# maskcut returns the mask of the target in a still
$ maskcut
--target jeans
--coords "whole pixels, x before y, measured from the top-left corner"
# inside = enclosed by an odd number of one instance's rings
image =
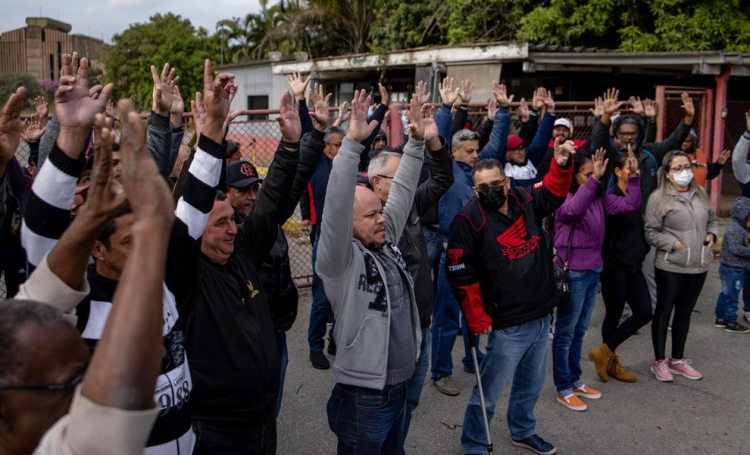
[[[437,290],[433,303],[432,336],[432,372],[431,377],[433,381],[452,375],[453,366],[452,353],[457,335],[460,329],[463,335],[465,355],[462,361],[464,370],[473,370],[473,366],[468,335],[468,326],[464,317],[461,312],[460,304],[454,298],[449,284],[446,277],[445,266],[445,254],[443,253],[440,258]],[[479,351],[478,360],[481,365],[484,354]],[[475,345],[479,347],[479,337],[475,335]]]
[[[378,390],[335,383],[330,399],[327,404],[327,412],[329,427],[338,438],[337,453],[362,455],[371,454],[399,454],[401,450],[404,414],[406,401],[407,383],[387,386],[382,390]]]
[[[317,274],[315,268],[317,248],[319,241],[319,236],[313,244],[312,253],[312,300],[310,318],[308,330],[308,343],[310,352],[322,352],[325,345],[324,339],[328,320],[332,313],[331,305],[325,294],[324,286],[323,282]],[[333,324],[329,332],[329,342],[333,342]]]
[[[747,280],[747,272],[746,270],[721,264],[719,268],[719,274],[722,285],[722,290],[718,297],[715,310],[715,315],[717,319],[722,319],[730,323],[737,323],[737,314],[739,294],[744,287]]]
[[[404,444],[409,429],[412,413],[417,407],[419,403],[429,363],[429,357],[428,348],[430,345],[431,331],[428,326],[427,328],[422,329],[422,341],[420,347],[420,355],[417,361],[416,369],[412,376],[407,382],[407,390],[405,414],[403,423],[402,442],[402,448],[401,453],[405,454]]]
[[[525,439],[536,433],[535,424],[534,408],[542,390],[545,380],[548,337],[550,326],[550,315],[514,326],[493,330],[488,337],[486,354],[481,367],[481,377],[488,422],[492,422],[497,402],[512,378],[512,385],[508,403],[507,416],[508,426],[513,440]],[[484,454],[487,444],[478,389],[475,384],[465,412],[461,441],[465,454]]]
[[[423,228],[423,235],[425,239],[427,247],[428,259],[432,272],[433,282],[435,291],[437,281],[439,260],[444,250],[444,244],[447,240],[446,236],[438,231],[425,228]]]
[[[560,395],[567,396],[573,393],[572,388],[581,386],[580,380],[581,370],[580,363],[584,336],[587,330],[590,318],[595,302],[599,281],[599,273],[593,270],[579,271],[569,270],[567,273],[570,292],[570,296],[567,302],[558,306],[554,337],[552,344],[553,366],[553,376],[555,387]]]
[[[672,339],[672,359],[682,359],[684,355],[684,350],[689,329],[692,311],[702,290],[707,273],[693,274],[684,274],[655,269],[655,275],[657,286],[657,303],[652,322],[652,338],[655,360],[659,361],[665,359],[667,328],[673,308],[674,312],[671,335]]]
[[[275,417],[278,419],[282,402],[285,379],[285,375],[288,363],[288,353],[286,337],[286,332],[277,332],[276,337],[277,347],[279,351],[281,368],[280,377],[280,382],[276,406],[275,409]]]

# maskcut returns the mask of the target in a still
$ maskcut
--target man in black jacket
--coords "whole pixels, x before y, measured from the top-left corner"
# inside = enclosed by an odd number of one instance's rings
[[[399,240],[398,247],[413,279],[422,333],[422,339],[417,368],[407,384],[407,396],[403,430],[402,448],[409,428],[412,413],[418,404],[429,364],[430,328],[432,312],[433,288],[426,241],[423,234],[421,218],[439,199],[453,183],[453,171],[450,152],[446,142],[441,137],[426,144],[429,176],[417,189],[414,201],[403,234]],[[401,153],[386,147],[371,157],[368,169],[368,176],[374,191],[384,205],[387,201],[393,177],[401,161]],[[425,118],[424,122],[435,122],[430,118]]]
[[[273,323],[260,273],[263,262],[277,239],[279,226],[283,219],[283,207],[297,170],[299,142],[301,130],[299,116],[291,95],[287,91],[282,95],[278,119],[282,138],[253,209],[239,228],[233,220],[234,210],[223,193],[217,193],[201,243],[198,287],[187,309],[182,313],[187,315],[187,348],[195,385],[193,415],[199,437],[195,453],[275,453],[276,439],[275,407],[279,388],[280,362]],[[202,134],[211,138],[223,136],[223,122],[205,126]],[[219,143],[207,138],[206,146],[220,147]],[[204,195],[214,198],[214,192],[207,188]]]
[[[542,220],[564,202],[572,179],[572,142],[558,143],[549,173],[542,181],[529,188],[519,187],[510,189],[510,182],[497,160],[482,160],[473,169],[475,195],[455,216],[451,225],[446,260],[446,273],[454,294],[461,305],[472,333],[489,335],[481,375],[488,422],[492,421],[495,404],[512,378],[513,383],[509,398],[507,419],[513,444],[543,454],[554,454],[557,448],[537,436],[533,411],[544,383],[550,316],[550,311],[557,303],[551,255],[545,242]],[[478,390],[475,385],[465,413],[462,438],[463,451],[468,454],[483,454],[487,444]]]

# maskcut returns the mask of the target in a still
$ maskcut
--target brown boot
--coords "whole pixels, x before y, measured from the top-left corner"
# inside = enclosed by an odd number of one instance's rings
[[[637,376],[631,372],[622,364],[619,356],[615,355],[610,363],[608,371],[608,375],[620,381],[631,383],[636,382]]]
[[[607,382],[609,378],[608,375],[608,369],[611,360],[614,356],[614,354],[606,344],[601,345],[601,346],[594,348],[590,351],[589,357],[595,364],[597,373],[599,377],[603,382]]]

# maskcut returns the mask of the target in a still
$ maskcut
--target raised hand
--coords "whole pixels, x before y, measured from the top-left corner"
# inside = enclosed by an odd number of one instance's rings
[[[431,104],[422,104],[422,115],[424,127],[424,138],[428,151],[436,151],[440,149],[442,145],[439,136],[439,131],[436,122],[434,121],[435,109]]]
[[[311,95],[312,110],[310,112],[310,116],[315,123],[315,128],[320,131],[324,131],[328,124],[330,113],[329,101],[332,96],[332,92],[324,96],[323,89],[323,85],[315,83]]]
[[[171,106],[173,101],[174,87],[179,80],[179,76],[175,76],[175,69],[170,67],[169,63],[165,63],[162,69],[161,74],[157,73],[156,67],[152,65],[150,69],[154,85],[152,92],[152,110],[159,115],[166,116],[170,115]]]
[[[353,99],[351,105],[351,116],[346,136],[349,139],[356,142],[360,142],[364,140],[372,134],[378,124],[376,120],[372,120],[368,125],[367,120],[367,112],[370,101],[370,97],[366,95],[366,90],[355,90]]]
[[[627,147],[628,149],[628,158],[627,162],[629,170],[629,175],[632,176],[639,175],[639,162],[633,153],[632,144],[629,143]]]
[[[171,107],[169,112],[170,114],[170,123],[173,128],[179,128],[182,124],[183,117],[184,113],[184,101],[179,90],[179,86],[175,84],[173,88],[172,99]]]
[[[603,104],[604,102],[602,97],[598,97],[594,99],[594,108],[589,109],[592,114],[593,115],[598,118],[603,114]]]
[[[381,97],[381,104],[387,107],[389,104],[389,94],[386,88],[380,83],[378,83],[378,89],[380,93]]]
[[[575,148],[573,142],[569,140],[564,142],[562,140],[559,136],[555,139],[554,152],[554,156],[556,163],[560,166],[565,166],[567,163],[571,155],[575,153]]]
[[[498,110],[497,106],[497,102],[495,98],[490,98],[487,103],[488,119],[492,120],[494,121],[496,114]]]
[[[45,127],[48,121],[49,115],[49,109],[47,101],[45,97],[41,96],[37,96],[34,100],[35,112],[39,116],[42,123],[42,127]]]
[[[459,88],[453,86],[454,81],[452,77],[446,76],[440,84],[439,82],[439,91],[441,95],[442,103],[451,106],[455,102],[459,95]]]
[[[535,110],[540,110],[544,105],[544,101],[541,96],[544,89],[543,87],[539,87],[534,90],[531,107]]]
[[[717,159],[718,163],[723,166],[731,157],[732,152],[728,150],[723,150],[720,154]]]
[[[191,110],[193,122],[195,129],[195,135],[201,135],[205,127],[207,116],[206,117],[205,105],[203,101],[203,96],[201,92],[196,92],[195,99],[190,102],[191,106]]]
[[[639,97],[630,96],[628,100],[628,104],[630,104],[632,108],[633,113],[640,116],[643,116],[645,112],[645,108],[643,103]]]
[[[424,140],[425,130],[425,125],[423,121],[422,105],[419,101],[419,97],[414,93],[410,102],[408,131],[410,137],[416,140]]]
[[[99,222],[116,217],[125,212],[127,205],[127,199],[122,185],[116,180],[112,171],[112,148],[115,137],[114,133],[111,129],[111,119],[102,114],[97,114],[94,126],[94,163],[92,169],[91,180],[85,204],[80,208],[79,215],[85,213]]]
[[[281,98],[279,109],[280,112],[276,119],[279,124],[283,141],[289,143],[297,143],[300,138],[302,129],[298,109],[297,103],[289,91],[284,91]]]
[[[123,165],[121,175],[121,179],[129,205],[135,217],[133,228],[135,231],[141,222],[157,223],[163,225],[165,229],[169,229],[174,219],[174,205],[168,186],[159,172],[155,162],[147,151],[145,126],[136,113],[133,104],[128,100],[121,100],[118,104],[118,108],[121,114],[121,130],[120,149]]]
[[[695,112],[695,108],[692,100],[690,96],[687,92],[681,93],[682,107],[685,113],[683,122],[688,125],[692,124],[694,117]]]
[[[77,159],[84,142],[90,131],[97,113],[103,112],[113,89],[112,83],[103,87],[99,95],[94,99],[89,91],[88,82],[88,60],[84,58],[80,59],[80,67],[77,53],[63,55],[60,85],[55,94],[55,113],[60,125],[60,135],[58,139],[58,145],[64,152]]]
[[[593,172],[592,176],[597,180],[601,178],[604,174],[606,170],[608,162],[608,159],[605,159],[606,152],[604,148],[599,148],[592,157],[593,167]]]
[[[29,143],[34,143],[39,142],[44,132],[45,127],[42,123],[40,115],[35,113],[24,122],[24,129],[21,134],[24,140]]]
[[[555,103],[551,92],[541,86],[537,91],[538,92],[538,96],[541,100],[546,109],[550,113],[555,113]]]
[[[416,92],[418,96],[421,103],[429,103],[430,99],[431,92],[428,92],[427,83],[424,81],[418,81]]]
[[[610,116],[618,110],[624,103],[624,101],[618,101],[619,94],[619,90],[615,88],[611,88],[606,91],[603,97],[603,114]]]
[[[473,87],[471,81],[467,80],[462,80],[460,83],[459,95],[462,101],[462,103],[467,104],[470,102],[472,95]]]
[[[234,74],[224,73],[217,75],[215,79],[211,76],[211,62],[207,59],[204,64],[204,85],[203,102],[205,106],[206,118],[206,123],[203,133],[212,140],[218,143],[222,142],[224,134],[224,123],[230,108],[231,100],[236,92],[237,88],[234,84]]]
[[[333,120],[332,126],[339,127],[345,122],[349,119],[350,115],[349,107],[349,103],[347,101],[343,101],[339,107],[338,113],[337,117]]]
[[[503,84],[499,84],[495,81],[493,81],[492,86],[492,90],[498,105],[501,106],[508,106],[512,103],[513,95],[509,96],[507,95],[506,86]]]
[[[522,122],[524,123],[528,122],[530,115],[530,113],[527,101],[522,97],[519,103],[519,107],[518,108],[517,113]]]
[[[24,87],[19,87],[9,98],[0,113],[0,169],[2,172],[0,175],[4,175],[4,167],[6,163],[12,159],[15,154],[21,139],[21,134],[23,130],[23,124],[20,117],[25,99],[26,91]]]
[[[300,101],[305,100],[305,92],[308,85],[311,79],[311,74],[305,79],[303,80],[300,73],[296,72],[291,74],[287,76],[287,81],[294,96],[296,100]]]
[[[643,100],[644,114],[648,119],[653,119],[657,116],[658,110],[658,106],[656,101],[647,98]]]

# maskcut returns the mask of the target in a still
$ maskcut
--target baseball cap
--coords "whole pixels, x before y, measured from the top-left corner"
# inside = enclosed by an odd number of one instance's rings
[[[571,124],[569,120],[565,118],[558,118],[554,123],[553,127],[561,126],[566,127],[569,131],[571,128]]]
[[[526,143],[520,136],[516,135],[509,135],[507,139],[507,143],[506,150],[513,150],[517,149]]]
[[[262,183],[262,179],[258,175],[257,169],[250,162],[244,161],[237,161],[230,163],[227,167],[227,177],[226,181],[228,186],[239,188],[244,188],[256,183]]]

